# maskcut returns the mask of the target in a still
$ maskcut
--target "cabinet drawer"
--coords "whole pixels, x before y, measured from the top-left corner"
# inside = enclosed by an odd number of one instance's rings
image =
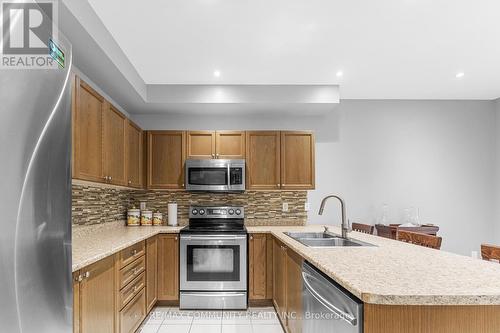
[[[133,333],[139,326],[143,320],[146,316],[146,306],[145,291],[143,288],[142,291],[134,297],[132,301],[127,304],[119,314],[120,333]]]
[[[145,257],[143,256],[120,270],[119,275],[119,289],[121,289],[127,285],[137,277],[143,272],[145,271]]]
[[[142,241],[129,247],[125,249],[120,252],[119,261],[119,268],[122,268],[126,266],[138,258],[144,255],[145,253],[145,246],[144,241]]]
[[[145,273],[143,273],[137,277],[130,283],[120,291],[120,303],[119,308],[121,309],[142,290],[145,286]]]

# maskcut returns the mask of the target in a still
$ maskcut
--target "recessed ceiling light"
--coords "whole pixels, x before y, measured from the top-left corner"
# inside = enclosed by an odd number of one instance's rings
[[[213,76],[217,78],[220,77],[221,74],[219,70],[215,70],[214,69]]]
[[[460,72],[456,74],[456,78],[460,78],[464,77],[465,73],[464,72]]]
[[[343,76],[343,72],[342,71],[338,71],[336,74],[337,77],[342,77]]]

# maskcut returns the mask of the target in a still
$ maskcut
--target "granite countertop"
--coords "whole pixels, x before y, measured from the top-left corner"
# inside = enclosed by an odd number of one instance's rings
[[[349,233],[349,237],[376,245],[375,247],[357,247],[313,248],[305,246],[282,233],[286,231],[323,231],[323,226],[311,226],[301,227],[246,227],[250,233],[270,233],[356,296],[366,303],[398,305],[500,305],[500,264],[471,258],[440,250],[436,250],[376,236],[355,232]],[[332,232],[339,234],[341,230],[337,227],[329,227]]]
[[[435,250],[356,232],[350,232],[349,237],[376,245],[372,247],[311,248],[303,245],[284,234],[285,231],[324,231],[321,225],[299,226],[247,226],[249,233],[270,233],[364,302],[376,304],[405,305],[500,305],[500,264],[475,259],[443,251]],[[103,225],[83,227],[75,227],[73,231],[73,272],[117,252],[133,244],[160,233],[177,233],[183,227],[125,227],[122,222]],[[332,232],[339,233],[340,229],[336,227],[329,227]]]
[[[83,226],[73,227],[72,238],[72,270],[73,272],[118,252],[138,242],[146,239],[160,233],[178,233],[184,226],[146,226],[128,227],[124,225],[124,222],[117,222],[113,223],[107,223],[89,226]]]

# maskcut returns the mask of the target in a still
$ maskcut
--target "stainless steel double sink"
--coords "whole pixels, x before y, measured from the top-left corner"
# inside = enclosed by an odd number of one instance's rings
[[[340,237],[340,236],[324,232],[323,233],[317,232],[285,232],[286,235],[308,247],[346,247],[369,246],[374,246],[374,245],[357,240],[344,238]]]

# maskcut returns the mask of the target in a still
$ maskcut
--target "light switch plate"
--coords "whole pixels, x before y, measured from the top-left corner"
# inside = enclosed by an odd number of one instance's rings
[[[283,203],[282,206],[282,210],[283,212],[287,212],[288,210],[288,203]]]
[[[306,212],[310,210],[310,203],[308,202],[307,201],[304,205],[304,209]]]

